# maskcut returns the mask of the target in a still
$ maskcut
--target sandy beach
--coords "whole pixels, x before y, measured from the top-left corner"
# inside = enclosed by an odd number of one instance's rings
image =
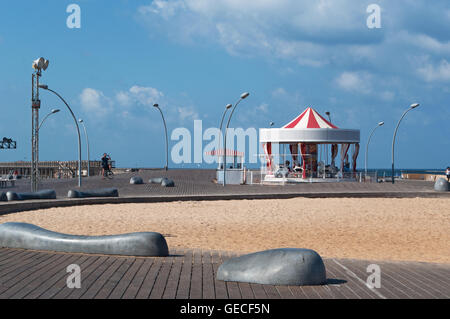
[[[31,223],[50,230],[71,234],[88,235],[102,235],[144,231],[155,231],[165,235],[170,247],[195,248],[249,252],[273,248],[292,247],[314,249],[324,257],[349,258],[375,260],[414,261],[450,263],[450,199],[442,198],[423,198],[401,199],[382,198],[370,199],[341,198],[319,199],[296,198],[287,200],[246,200],[203,202],[187,202],[85,206],[49,209],[18,213],[0,216],[0,223],[13,221]]]

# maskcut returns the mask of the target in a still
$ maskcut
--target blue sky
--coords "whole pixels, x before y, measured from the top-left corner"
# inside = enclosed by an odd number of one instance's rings
[[[164,140],[161,116],[151,105],[158,102],[167,118],[169,133],[177,127],[192,129],[194,119],[202,119],[204,128],[218,126],[225,104],[234,103],[244,90],[252,94],[239,107],[232,122],[233,127],[267,127],[270,121],[281,127],[310,105],[322,114],[330,110],[334,122],[338,127],[361,129],[361,151],[359,167],[363,165],[365,144],[371,129],[380,121],[387,123],[375,133],[370,146],[370,167],[390,168],[392,135],[400,115],[411,103],[418,102],[422,105],[407,115],[400,128],[396,146],[396,166],[404,168],[442,168],[450,164],[450,87],[450,3],[445,0],[434,0],[432,6],[424,0],[383,1],[316,0],[199,0],[111,1],[101,0],[57,1],[51,0],[10,2],[0,14],[0,56],[3,62],[0,80],[1,110],[0,135],[18,140],[18,150],[2,150],[0,161],[31,160],[31,62],[42,55],[51,61],[41,80],[65,97],[77,116],[85,120],[91,144],[91,158],[99,159],[103,152],[109,152],[121,167],[155,167],[164,165]],[[53,108],[61,108],[61,112],[49,118],[40,134],[40,160],[68,160],[77,158],[76,134],[71,116],[56,98],[41,90],[41,118]],[[81,29],[68,29],[66,8],[73,2],[81,7]],[[366,24],[368,5],[373,3],[381,6],[381,29],[369,29]]]

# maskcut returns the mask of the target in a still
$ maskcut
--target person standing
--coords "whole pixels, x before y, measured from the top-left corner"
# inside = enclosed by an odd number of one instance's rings
[[[106,178],[105,177],[105,172],[109,170],[110,170],[110,161],[111,159],[109,155],[105,153],[104,152],[102,159],[101,157],[102,173],[102,179]]]
[[[447,167],[446,172],[447,181],[450,182],[450,167]]]

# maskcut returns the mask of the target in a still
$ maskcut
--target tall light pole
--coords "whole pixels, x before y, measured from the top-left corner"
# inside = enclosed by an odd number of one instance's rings
[[[368,141],[366,145],[365,160],[365,175],[367,178],[367,172],[368,154],[368,149],[370,141],[372,137],[372,136],[377,128],[384,125],[384,122],[379,122],[377,126],[373,129],[368,139]]]
[[[53,114],[60,112],[60,110],[58,109],[52,109],[50,113],[47,114],[41,122],[38,127],[38,131],[39,131],[41,127],[47,118]]]
[[[31,166],[31,170],[30,174],[31,180],[31,191],[35,193],[38,189],[39,169],[38,170],[39,158],[39,111],[40,107],[39,90],[39,81],[43,71],[47,69],[49,65],[49,61],[41,57],[37,60],[33,61],[32,66],[35,71],[32,75],[32,145]]]
[[[78,185],[80,188],[82,184],[81,179],[81,166],[82,162],[81,157],[81,136],[78,123],[74,114],[72,110],[65,100],[56,92],[48,88],[48,85],[39,85],[39,88],[41,88],[51,92],[57,96],[66,106],[70,112],[73,118],[76,125],[78,136],[78,150],[79,158],[78,163],[79,161],[78,168]]]
[[[167,172],[168,168],[168,137],[167,128],[163,113],[161,109],[160,109],[158,104],[154,104],[153,106],[158,109],[161,114],[163,121],[165,130],[166,148],[166,162],[165,169]]]
[[[414,104],[413,104],[404,112],[399,121],[394,132],[392,146],[392,184],[394,184],[394,152],[395,140],[398,129],[401,122],[408,112],[418,107],[421,104],[416,103]]]
[[[86,127],[83,120],[82,119],[78,119],[79,123],[81,123],[84,129],[85,137],[86,137],[87,147],[87,175],[89,178],[90,174],[90,154],[89,141],[87,132]]]
[[[220,132],[219,137],[219,150],[217,151],[220,151],[221,142],[223,134],[222,133],[223,122],[226,114],[229,109],[232,108],[232,104],[227,104],[225,107],[225,109],[220,123],[219,132]],[[220,155],[218,153],[218,155],[220,159]],[[219,164],[219,170],[220,168],[220,162]]]
[[[223,174],[224,172],[223,181],[223,186],[226,186],[226,149],[227,131],[233,114],[240,102],[245,99],[250,95],[248,92],[242,93],[239,99],[236,103],[228,119],[227,125],[225,130],[224,139],[224,156],[223,154],[224,169]]]

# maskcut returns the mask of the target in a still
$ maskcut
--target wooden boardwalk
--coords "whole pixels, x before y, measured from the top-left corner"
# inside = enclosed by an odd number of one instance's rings
[[[450,299],[450,265],[398,262],[376,262],[342,259],[325,259],[328,282],[325,286],[277,286],[217,281],[216,276],[217,269],[224,260],[237,255],[229,252],[193,250],[172,250],[170,256],[165,258],[142,258],[56,253],[0,248],[0,299],[17,298],[34,299],[40,298],[69,299],[201,299],[377,299],[384,298],[391,299],[403,298]],[[368,276],[367,266],[371,264],[378,264],[381,269],[381,288],[369,289],[365,283]],[[81,269],[81,289],[71,289],[67,288],[67,266],[77,264]]]

